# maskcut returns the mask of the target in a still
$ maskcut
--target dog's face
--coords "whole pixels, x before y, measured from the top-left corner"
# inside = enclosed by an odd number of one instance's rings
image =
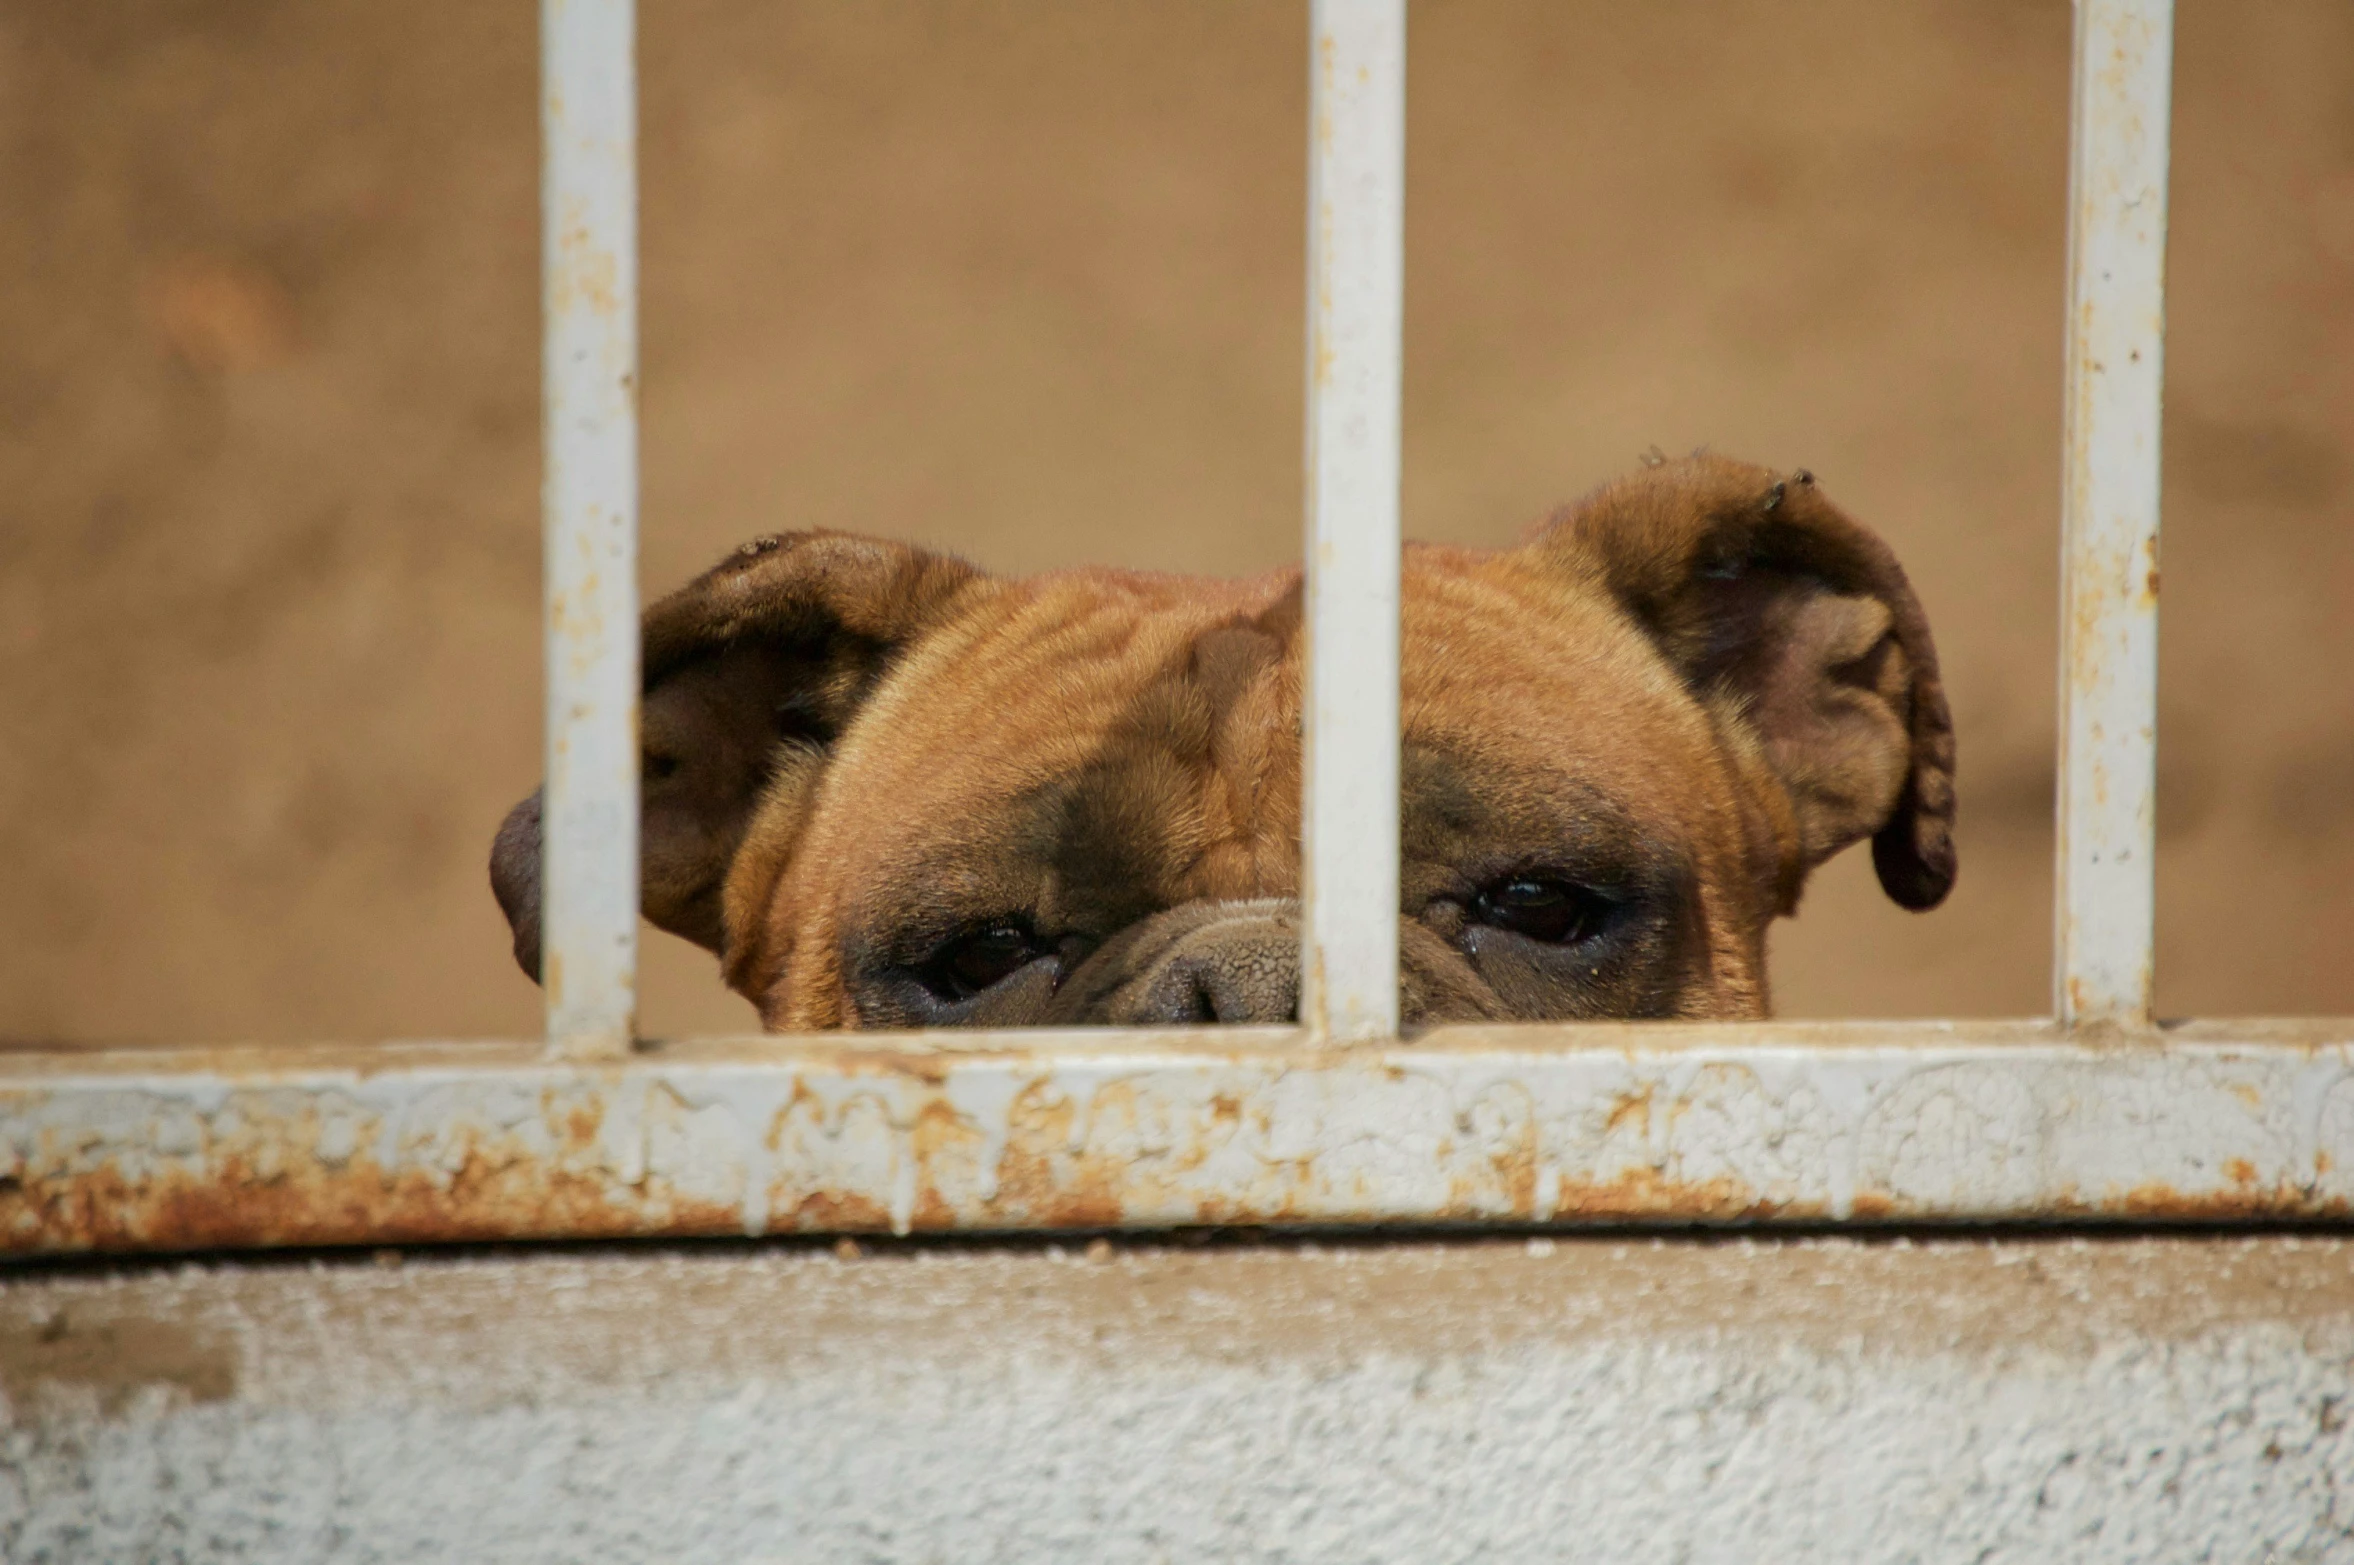
[[[645,623],[644,909],[651,922],[711,948],[772,1029],[1288,1021],[1297,1006],[1302,622],[1297,572],[1235,582],[1093,570],[1008,581],[899,545],[826,533],[759,540],[647,612]],[[1511,551],[1408,548],[1403,567],[1401,1005],[1406,1020],[1764,1016],[1764,936],[1823,858],[1868,835],[1885,889],[1908,908],[1937,904],[1953,879],[1953,738],[1923,614],[1889,551],[1825,499],[1811,477],[1702,457],[1645,470],[1564,511]],[[491,869],[526,971],[538,970],[538,796],[501,827]]]

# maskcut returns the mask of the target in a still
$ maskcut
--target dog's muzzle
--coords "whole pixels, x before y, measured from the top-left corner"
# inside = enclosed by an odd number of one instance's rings
[[[1064,981],[1045,1019],[1049,1025],[1154,1026],[1201,1024],[1287,1025],[1298,1022],[1301,950],[1299,905],[1293,898],[1191,903],[1132,925],[1096,952]],[[1400,996],[1402,1021],[1413,1024],[1450,1020],[1506,1019],[1506,1011],[1459,954],[1418,923],[1400,919]]]
[[[1142,921],[1105,944],[1065,980],[1053,1003],[1049,1024],[1139,1026],[1208,1023],[1281,1025],[1297,1019],[1300,941],[1297,903],[1287,899],[1189,903]]]

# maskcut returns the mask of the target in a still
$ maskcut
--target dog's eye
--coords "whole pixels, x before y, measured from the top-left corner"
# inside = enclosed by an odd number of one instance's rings
[[[939,948],[923,971],[926,983],[942,1000],[964,1000],[996,985],[1036,960],[1047,948],[1027,926],[1010,922],[966,932]]]
[[[1484,887],[1473,899],[1469,911],[1474,921],[1548,944],[1578,944],[1600,935],[1620,903],[1593,889],[1553,878],[1519,874]]]
[[[678,771],[680,763],[676,757],[648,751],[642,755],[642,776],[646,782],[660,782],[668,779]]]

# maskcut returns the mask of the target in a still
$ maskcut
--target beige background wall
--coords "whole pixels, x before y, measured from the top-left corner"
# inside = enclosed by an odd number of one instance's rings
[[[538,773],[534,9],[525,2],[0,4],[0,777],[0,1037],[292,1037],[520,1032],[537,1020],[481,875],[490,830]],[[1786,1014],[2027,1013],[2045,1005],[2067,24],[2066,4],[1416,1],[1412,14],[1406,512],[1417,536],[1494,542],[1658,443],[1804,464],[1898,544],[1932,611],[1962,725],[1964,880],[1947,910],[1917,919],[1880,902],[1861,860],[1838,864],[1776,947]],[[1304,21],[1294,4],[649,1],[643,8],[645,583],[658,591],[751,532],[815,523],[917,537],[1011,571],[1082,559],[1237,572],[1291,557],[1297,535]],[[2160,960],[2170,1011],[2354,1011],[2354,12],[2333,0],[2185,1],[2180,22],[2166,519]],[[701,954],[650,933],[646,1023],[656,1031],[748,1024]]]

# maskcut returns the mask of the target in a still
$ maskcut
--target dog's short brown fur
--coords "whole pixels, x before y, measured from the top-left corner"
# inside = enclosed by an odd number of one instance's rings
[[[720,953],[727,978],[774,1029],[1287,1020],[1296,1012],[1301,614],[1297,571],[1232,582],[1091,568],[1011,581],[902,545],[827,532],[758,539],[645,615],[644,913],[652,922]],[[1935,906],[1953,880],[1954,741],[1925,618],[1891,552],[1826,499],[1813,479],[1704,455],[1642,470],[1550,518],[1518,549],[1407,548],[1403,574],[1402,1007],[1408,1019],[1764,1016],[1766,931],[1825,857],[1868,835],[1883,887],[1905,907]],[[525,969],[538,970],[538,796],[501,827],[491,869]]]

